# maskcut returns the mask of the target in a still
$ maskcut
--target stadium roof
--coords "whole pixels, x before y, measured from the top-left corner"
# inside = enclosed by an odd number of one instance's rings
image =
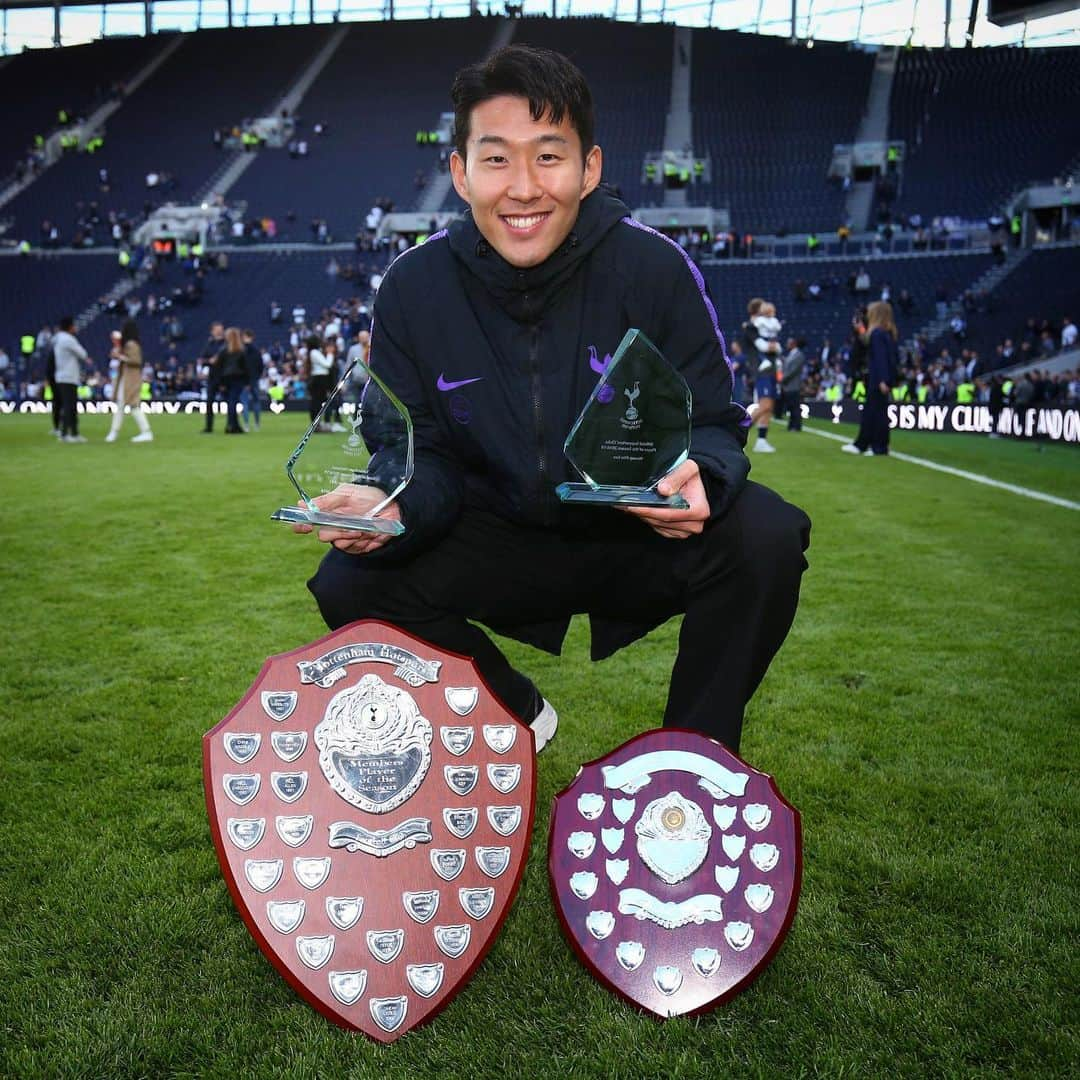
[[[975,45],[1080,45],[1079,0],[522,0],[524,15],[590,15],[651,22],[662,21],[790,37],[804,40],[856,41],[869,45],[962,46],[967,42],[972,3],[977,7],[971,42]],[[0,0],[0,52],[11,53],[25,48],[84,43],[104,36],[144,34],[148,26],[155,31],[318,22],[461,17],[470,13],[470,0],[145,0],[69,0],[52,5],[36,0]],[[996,25],[985,17],[988,3],[995,7],[1017,10],[1017,22],[1004,26]],[[471,7],[482,12],[503,12],[503,0],[490,3],[471,1]],[[1023,22],[1025,9],[1029,16],[1049,10],[1057,13]]]

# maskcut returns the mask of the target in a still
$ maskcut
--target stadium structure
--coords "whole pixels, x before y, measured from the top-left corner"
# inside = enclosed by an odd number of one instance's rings
[[[1076,363],[1064,321],[1080,316],[1080,228],[1073,184],[1080,171],[1080,47],[925,47],[915,41],[954,38],[957,15],[973,45],[978,0],[963,11],[946,4],[943,24],[932,34],[913,25],[902,44],[815,39],[807,5],[758,4],[738,29],[678,25],[681,8],[614,5],[613,17],[554,17],[557,5],[511,5],[499,12],[477,4],[425,10],[464,17],[399,18],[423,13],[389,3],[378,20],[350,22],[348,10],[259,9],[223,3],[223,29],[165,30],[170,3],[143,4],[141,32],[0,58],[0,95],[6,119],[0,138],[0,341],[9,359],[2,376],[8,401],[41,395],[45,356],[40,332],[69,310],[100,369],[86,393],[105,393],[108,332],[130,316],[139,323],[155,396],[199,395],[198,355],[211,319],[252,328],[288,398],[304,395],[291,346],[298,328],[361,327],[387,261],[462,210],[445,168],[452,137],[446,90],[456,69],[510,41],[547,46],[571,55],[594,86],[605,181],[618,189],[639,219],[677,239],[701,265],[726,332],[737,330],[750,295],[774,297],[788,332],[805,340],[815,374],[806,393],[821,397],[843,374],[857,305],[884,296],[894,301],[909,368],[962,364],[978,375],[1033,366],[1058,373],[1060,406]],[[990,18],[1005,26],[1055,10],[1076,17],[1075,4],[991,5]],[[47,8],[57,44],[79,4]],[[696,20],[716,23],[729,4],[686,8]],[[25,4],[3,4],[5,44]],[[97,5],[102,29],[109,29],[108,5]],[[235,25],[277,19],[293,25]]]

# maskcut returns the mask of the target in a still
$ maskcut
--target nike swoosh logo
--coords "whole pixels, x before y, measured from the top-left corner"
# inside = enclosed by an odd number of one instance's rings
[[[447,381],[441,373],[437,381],[437,389],[442,392],[448,392],[470,384],[475,382],[482,381],[483,377],[477,377],[456,381]]]

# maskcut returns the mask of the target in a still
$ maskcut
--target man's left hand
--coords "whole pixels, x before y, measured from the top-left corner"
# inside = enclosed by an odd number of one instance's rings
[[[689,504],[688,509],[673,509],[626,507],[624,511],[640,518],[660,535],[672,539],[684,539],[701,533],[710,516],[710,507],[698,464],[692,460],[688,460],[664,477],[657,486],[658,493],[664,497],[680,493]]]

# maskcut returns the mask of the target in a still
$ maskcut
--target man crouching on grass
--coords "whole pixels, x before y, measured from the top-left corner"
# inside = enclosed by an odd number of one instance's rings
[[[557,655],[573,614],[591,617],[593,661],[603,659],[674,615],[684,615],[663,723],[696,729],[738,750],[744,707],[787,634],[796,610],[811,525],[805,513],[747,478],[745,411],[731,400],[732,381],[714,308],[700,273],[678,245],[633,220],[624,204],[600,187],[602,152],[594,143],[591,93],[580,71],[559,53],[513,45],[458,73],[454,83],[455,148],[450,161],[453,184],[471,213],[394,261],[376,298],[370,364],[410,411],[415,433],[415,476],[388,513],[407,527],[397,539],[320,527],[319,538],[332,546],[309,585],[331,629],[361,618],[380,618],[443,648],[472,656],[493,690],[534,732],[539,750],[556,731],[557,714],[526,675],[516,670],[475,622]],[[611,354],[631,326],[642,330],[687,380],[693,395],[691,457],[659,482],[660,494],[682,493],[688,510],[566,506],[555,495],[556,484],[573,478],[562,442],[599,379],[590,358]],[[318,498],[319,508],[360,515],[380,493],[348,487]]]

